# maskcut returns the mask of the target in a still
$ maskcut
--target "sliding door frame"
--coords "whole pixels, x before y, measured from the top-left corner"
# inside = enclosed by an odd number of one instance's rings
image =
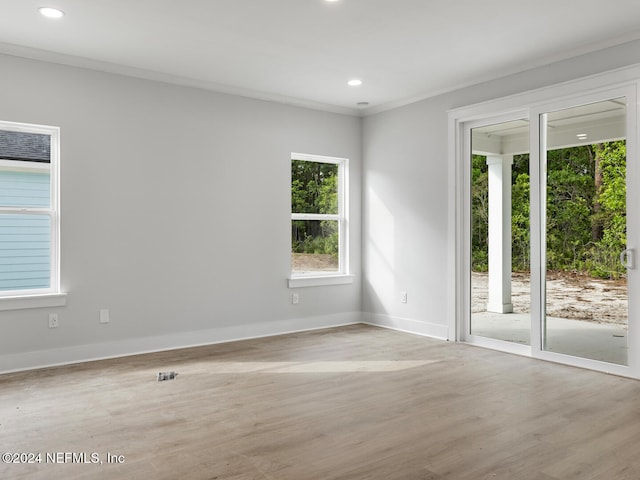
[[[529,346],[473,334],[471,322],[471,280],[470,276],[471,268],[471,234],[464,234],[461,240],[464,253],[461,259],[462,267],[466,273],[462,278],[464,293],[462,301],[462,314],[460,321],[457,340],[476,345],[522,355],[531,355],[531,350]],[[464,122],[462,134],[463,146],[463,156],[466,160],[466,165],[462,165],[462,179],[461,192],[463,196],[463,202],[466,206],[462,213],[464,226],[468,229],[471,224],[471,214],[470,210],[471,200],[471,175],[470,160],[472,156],[472,148],[471,133],[473,129],[529,118],[528,109],[524,109],[497,116],[492,116],[473,121]]]
[[[532,228],[532,237],[536,234],[536,242],[531,243],[537,247],[532,250],[532,268],[537,272],[536,285],[532,285],[532,356],[542,359],[640,379],[637,357],[638,311],[636,307],[638,296],[637,268],[628,269],[628,286],[627,365],[620,365],[548,351],[544,349],[544,341],[546,317],[546,203],[546,129],[545,115],[552,112],[623,97],[627,100],[625,130],[627,165],[626,179],[627,185],[640,186],[638,182],[637,90],[637,84],[612,88],[569,98],[565,98],[533,106],[530,111],[532,121],[536,121],[538,128],[530,133],[531,145],[536,145],[537,172],[532,172],[531,183],[539,185],[531,200],[531,212],[537,214],[536,224],[538,229]],[[627,236],[627,247],[638,252],[638,225],[639,217],[637,188],[627,188]],[[536,324],[535,332],[537,339],[533,341],[534,307]]]
[[[546,351],[542,347],[545,307],[544,285],[546,268],[545,249],[544,207],[546,174],[541,163],[542,156],[541,147],[545,132],[541,127],[542,114],[557,110],[619,97],[627,98],[626,125],[627,167],[627,208],[633,218],[627,225],[627,247],[639,254],[640,199],[637,192],[640,188],[640,172],[638,156],[638,90],[640,86],[640,66],[635,66],[541,89],[449,111],[449,193],[450,219],[449,236],[454,249],[450,252],[449,265],[454,275],[450,276],[451,300],[455,307],[449,319],[449,339],[541,359],[605,372],[628,377],[640,378],[640,331],[638,302],[629,301],[628,348],[628,367]],[[470,133],[473,128],[522,118],[529,118],[531,194],[531,346],[523,345],[471,335],[470,330],[470,166],[471,150]],[[640,298],[640,290],[638,270],[629,273],[629,298]]]

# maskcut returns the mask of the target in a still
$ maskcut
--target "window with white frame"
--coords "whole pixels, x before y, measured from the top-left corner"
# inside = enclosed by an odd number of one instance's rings
[[[58,171],[59,129],[54,127],[31,125],[0,121],[0,298],[30,295],[59,293],[58,238]]]
[[[301,154],[292,154],[291,166],[291,278],[348,275],[348,256],[347,187],[348,159]]]

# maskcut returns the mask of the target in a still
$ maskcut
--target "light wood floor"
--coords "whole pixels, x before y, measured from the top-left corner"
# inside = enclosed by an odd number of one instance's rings
[[[640,382],[473,347],[443,342],[367,326],[353,326],[0,376],[0,452],[42,452],[42,465],[0,464],[1,479],[212,479],[329,480],[333,479],[476,480],[640,480]],[[65,452],[98,454],[103,464],[46,464],[45,452]],[[157,371],[177,370],[177,380],[156,382]],[[124,456],[124,464],[107,464],[107,453]]]

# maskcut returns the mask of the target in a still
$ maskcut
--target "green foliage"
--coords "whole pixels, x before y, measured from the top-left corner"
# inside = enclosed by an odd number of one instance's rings
[[[472,270],[476,272],[488,272],[488,250],[482,246],[472,245]]]
[[[292,212],[297,213],[338,214],[338,190],[337,186],[338,174],[338,165],[334,164],[296,160],[292,160],[292,190],[291,194]]]
[[[339,237],[337,221],[292,221],[292,252],[297,253],[320,254],[329,254],[337,258],[338,254]]]
[[[626,273],[619,261],[619,253],[626,248],[626,148],[624,140],[609,143],[560,149],[547,152],[547,208],[546,252],[548,269],[560,271],[577,271],[604,278],[618,278]],[[530,185],[528,155],[515,155],[512,171],[512,264],[514,271],[527,271],[530,267]],[[472,206],[472,268],[476,271],[486,271],[488,267],[488,181],[485,157],[474,155],[472,159],[472,184],[471,188]]]
[[[472,270],[486,272],[488,269],[488,254],[487,250],[488,238],[488,170],[485,156],[472,155],[472,168],[471,172],[472,178],[471,193],[472,201],[471,224],[472,248]]]
[[[595,194],[594,178],[595,170],[591,146],[585,146],[547,151],[547,213],[546,217],[547,227],[547,268],[556,271],[582,271],[587,254],[585,248],[592,240],[591,219]]]
[[[308,161],[292,160],[291,170],[292,178],[291,200],[293,213],[338,214],[338,165],[334,164]],[[294,253],[330,254],[337,257],[339,248],[339,237],[337,221],[327,220],[294,220],[292,224],[292,249]]]
[[[626,247],[626,146],[624,141],[618,141],[596,146],[602,180],[601,187],[597,194],[597,201],[599,208],[594,217],[594,222],[602,232],[602,236],[595,241],[590,251],[590,257],[588,263],[588,271],[596,276],[604,278],[619,278],[625,274],[625,268],[619,261],[619,255]]]
[[[528,271],[530,268],[530,195],[530,179],[528,173],[520,173],[514,172],[515,180],[512,186],[512,269],[515,271]],[[526,156],[526,166],[528,171],[528,156]],[[519,165],[514,160],[514,166]]]

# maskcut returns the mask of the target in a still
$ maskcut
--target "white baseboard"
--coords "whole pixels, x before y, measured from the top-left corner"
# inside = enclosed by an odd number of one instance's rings
[[[362,313],[362,323],[391,329],[438,339],[447,340],[448,338],[449,329],[447,325],[440,325],[417,320],[380,314],[366,313]]]
[[[305,331],[362,323],[361,312],[348,312],[338,314],[242,325],[203,330],[129,339],[118,341],[81,345],[13,354],[0,355],[0,374],[63,365],[148,353],[200,346]]]

